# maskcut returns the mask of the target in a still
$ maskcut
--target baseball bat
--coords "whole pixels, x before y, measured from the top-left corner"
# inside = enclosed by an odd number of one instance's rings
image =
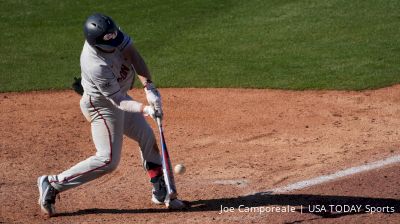
[[[167,193],[166,201],[176,199],[177,195],[177,192],[175,184],[174,177],[173,173],[170,159],[166,143],[164,136],[163,128],[161,118],[156,116],[156,120],[158,127],[160,135],[161,152],[162,162],[162,166],[165,183],[166,183]]]

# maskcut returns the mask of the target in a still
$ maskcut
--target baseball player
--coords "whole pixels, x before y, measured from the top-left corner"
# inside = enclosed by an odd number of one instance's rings
[[[166,201],[166,189],[161,166],[161,159],[153,131],[145,119],[144,114],[153,118],[162,117],[162,107],[161,96],[152,82],[150,73],[143,59],[135,47],[131,38],[120,30],[111,18],[102,14],[94,14],[87,19],[84,25],[85,42],[80,57],[82,84],[84,92],[80,101],[81,110],[86,119],[90,122],[93,141],[96,149],[95,155],[56,175],[42,176],[38,178],[39,202],[42,212],[52,217],[55,213],[54,205],[56,196],[61,192],[78,186],[100,177],[116,169],[120,160],[123,134],[139,143],[144,166],[147,171],[153,186],[152,191],[152,201],[157,204],[165,204],[168,208],[177,209],[184,208],[184,203],[178,199]],[[148,105],[143,104],[132,99],[127,93],[132,86],[136,74],[144,87]]]

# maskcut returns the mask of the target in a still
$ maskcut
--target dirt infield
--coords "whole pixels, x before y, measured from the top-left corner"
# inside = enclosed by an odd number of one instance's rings
[[[150,202],[150,185],[146,174],[141,167],[138,145],[130,140],[125,138],[120,166],[115,172],[78,188],[62,193],[56,205],[59,216],[49,219],[42,219],[37,201],[36,177],[45,174],[57,174],[94,153],[89,124],[81,114],[79,107],[79,97],[71,91],[16,93],[0,93],[1,174],[0,185],[0,223],[222,223],[378,223],[397,223],[400,219],[400,183],[399,164],[344,178],[320,185],[284,194],[249,194],[279,187],[307,179],[400,154],[400,85],[379,90],[358,92],[254,90],[246,89],[161,89],[165,111],[165,135],[173,162],[186,164],[187,173],[175,177],[181,198],[191,202],[192,208],[184,212],[169,211]],[[332,205],[375,206],[381,209],[394,207],[393,211],[370,213],[364,210],[360,212],[312,211],[315,205],[328,207]],[[135,98],[144,101],[142,90],[136,90],[130,93]],[[232,208],[232,212],[221,212],[221,207]],[[256,208],[262,208],[274,211],[259,213]],[[244,208],[253,209],[246,212]]]

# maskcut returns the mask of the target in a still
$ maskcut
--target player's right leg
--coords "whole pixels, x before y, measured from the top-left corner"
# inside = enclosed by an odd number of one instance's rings
[[[123,131],[124,113],[112,105],[109,101],[104,98],[96,98],[84,95],[81,100],[81,108],[84,115],[91,123],[92,138],[96,148],[96,154],[79,163],[67,170],[57,175],[43,176],[38,179],[38,184],[40,195],[39,200],[42,210],[50,216],[54,213],[54,204],[53,197],[47,193],[56,192],[55,194],[78,186],[88,182],[115,170],[119,163],[123,137]]]

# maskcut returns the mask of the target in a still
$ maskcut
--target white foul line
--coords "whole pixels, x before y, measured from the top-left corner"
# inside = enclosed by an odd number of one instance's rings
[[[321,176],[306,180],[291,184],[286,186],[273,189],[267,190],[264,194],[283,193],[289,192],[306,188],[324,183],[355,174],[372,170],[377,169],[391,164],[400,163],[400,155],[396,155],[385,159],[365,164],[360,166],[348,168],[349,169],[342,170],[332,174],[326,175]]]

